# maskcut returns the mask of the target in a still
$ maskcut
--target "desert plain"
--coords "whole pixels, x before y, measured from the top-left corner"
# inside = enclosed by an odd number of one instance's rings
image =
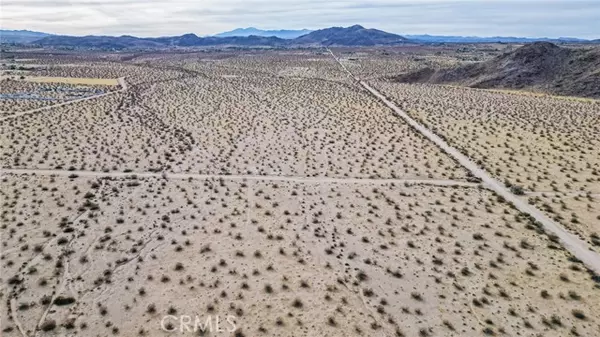
[[[600,103],[594,100],[443,85],[395,83],[389,76],[426,67],[441,67],[490,59],[501,52],[502,45],[457,52],[450,48],[435,50],[401,47],[387,49],[219,50],[144,53],[16,52],[9,61],[25,70],[3,70],[0,95],[1,223],[0,324],[2,336],[460,336],[600,336],[600,278],[594,264],[582,260],[563,244],[566,236],[591,255],[600,250]],[[490,188],[454,157],[401,118],[360,84],[364,81],[504,185],[514,196],[542,213],[567,233],[561,236]]]

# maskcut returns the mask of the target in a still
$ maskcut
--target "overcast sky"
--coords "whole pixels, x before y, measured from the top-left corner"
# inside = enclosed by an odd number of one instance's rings
[[[208,35],[240,27],[255,27],[263,29],[315,29],[356,24],[400,34],[427,34],[450,35],[564,37],[600,38],[600,0],[502,0],[344,0],[168,0],[0,0],[1,29],[27,29],[53,33],[75,35],[119,35],[154,36],[177,35],[190,32],[200,35]]]

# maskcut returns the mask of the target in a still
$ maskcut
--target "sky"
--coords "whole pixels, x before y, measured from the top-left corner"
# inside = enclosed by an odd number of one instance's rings
[[[0,28],[5,29],[25,29],[65,35],[133,35],[143,37],[177,35],[192,33],[199,35],[209,35],[241,27],[255,27],[263,29],[313,29],[360,24],[368,28],[375,28],[398,34],[460,35],[600,38],[600,0],[423,0],[419,1],[397,0],[168,0],[0,0]]]

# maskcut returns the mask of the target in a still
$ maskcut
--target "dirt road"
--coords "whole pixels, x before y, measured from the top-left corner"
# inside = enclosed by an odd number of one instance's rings
[[[587,243],[576,236],[570,233],[561,226],[553,221],[539,210],[514,194],[502,183],[493,177],[460,152],[431,131],[416,121],[364,81],[358,81],[361,85],[379,99],[387,106],[416,130],[433,142],[467,169],[475,176],[481,179],[484,185],[503,197],[514,205],[520,211],[530,215],[541,224],[549,232],[558,236],[563,246],[579,259],[589,268],[600,275],[600,254],[592,251]]]
[[[319,183],[373,184],[377,185],[394,183],[399,184],[445,186],[470,187],[478,187],[479,184],[462,181],[450,180],[422,179],[383,179],[341,178],[317,177],[290,176],[270,175],[229,175],[207,174],[181,173],[157,172],[112,172],[90,171],[53,170],[33,169],[0,169],[0,175],[11,174],[46,175],[68,176],[89,177],[111,177],[122,178],[135,176],[142,178],[147,177],[173,179],[214,179],[237,180],[270,181],[282,181],[304,183]]]
[[[398,116],[417,131],[435,144],[468,170],[476,177],[480,178],[485,186],[498,194],[514,205],[518,210],[531,216],[537,221],[542,224],[546,231],[556,235],[560,240],[563,246],[576,257],[582,261],[585,265],[596,273],[600,275],[600,254],[592,251],[590,246],[584,241],[569,232],[560,225],[556,223],[535,207],[530,205],[524,200],[514,194],[502,183],[480,167],[471,160],[430,130],[415,120],[367,83],[354,76],[346,68],[330,50],[328,50],[343,69],[363,87],[392,110]]]

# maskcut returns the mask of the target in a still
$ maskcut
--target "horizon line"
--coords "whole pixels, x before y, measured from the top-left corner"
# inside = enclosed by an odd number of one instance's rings
[[[313,29],[308,28],[294,29],[288,29],[284,28],[278,29],[266,29],[258,28],[255,26],[239,27],[226,31],[210,34],[199,35],[193,32],[188,32],[172,35],[136,36],[138,35],[124,34],[117,35],[113,34],[87,34],[83,35],[67,34],[60,34],[28,29],[13,29],[5,28],[0,26],[0,31],[23,31],[46,34],[56,36],[87,37],[87,36],[108,37],[121,37],[128,36],[142,39],[149,38],[171,37],[189,34],[193,34],[199,37],[220,37],[216,35],[242,29],[255,29],[263,31],[277,31],[281,30],[290,31],[298,31],[307,30],[311,32],[319,30],[337,27],[348,28],[359,24],[355,24],[346,27],[340,26],[330,26],[325,28]],[[592,41],[600,39],[600,36],[593,38],[585,38],[574,36],[562,36],[558,37],[538,36],[529,36],[523,35],[519,36],[511,35],[453,35],[429,33],[418,33],[406,34],[384,31],[385,32],[402,36],[420,36],[443,37],[481,38],[506,38],[529,39],[550,39],[554,40],[567,39],[576,39],[586,41]],[[377,28],[370,28],[364,27],[367,29],[379,29]]]

